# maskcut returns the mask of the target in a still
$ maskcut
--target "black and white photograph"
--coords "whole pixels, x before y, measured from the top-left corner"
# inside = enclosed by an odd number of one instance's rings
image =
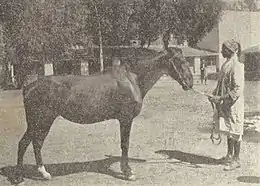
[[[0,0],[0,186],[147,186],[252,186],[260,184],[260,0]]]

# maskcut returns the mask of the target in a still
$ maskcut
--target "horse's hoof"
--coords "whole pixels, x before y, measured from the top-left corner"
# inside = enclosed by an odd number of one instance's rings
[[[129,178],[126,178],[130,181],[136,181],[136,176],[133,174],[127,177]]]
[[[52,176],[51,178],[51,175],[47,172],[43,175],[44,179],[49,180],[51,180]]]
[[[132,181],[136,181],[136,177],[134,173],[132,171],[130,172],[124,173],[126,181],[127,180]]]
[[[39,173],[40,172],[44,179],[49,180],[51,179],[51,177],[50,173],[49,173],[46,171],[44,166],[42,166],[38,168]]]

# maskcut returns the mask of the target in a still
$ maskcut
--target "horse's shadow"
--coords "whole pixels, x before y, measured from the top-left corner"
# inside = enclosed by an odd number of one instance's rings
[[[109,175],[115,178],[124,180],[126,179],[121,172],[117,172],[111,169],[110,168],[111,165],[117,162],[120,162],[121,158],[120,156],[107,156],[107,158],[99,160],[94,161],[80,162],[67,163],[53,164],[45,164],[45,167],[48,172],[53,176],[51,177],[65,176],[70,174],[74,174],[84,172],[92,172],[102,174]],[[35,180],[43,180],[43,179],[39,173],[38,174],[37,168],[35,165],[31,165],[25,164],[23,168],[23,177],[28,179]],[[4,167],[0,169],[0,175],[7,177],[10,182],[15,179],[16,167],[14,166],[7,166],[9,167]],[[135,162],[140,163],[145,162],[145,160],[139,159],[129,158],[130,163],[131,162]]]
[[[160,150],[155,152],[156,153],[169,156],[168,157],[168,159],[175,159],[180,161],[180,163],[190,163],[191,165],[195,165],[195,168],[201,168],[201,166],[198,166],[203,164],[206,165],[217,165],[221,164],[221,161],[218,159],[213,158],[204,156],[198,155],[193,154],[180,151],[176,150]]]
[[[120,156],[110,156],[106,155],[107,158],[99,160],[83,162],[64,163],[56,164],[45,164],[46,170],[54,177],[64,176],[72,174],[80,173],[85,172],[91,172],[108,175],[118,179],[127,180],[121,172],[114,171],[110,168],[112,164],[120,162],[121,158]],[[181,162],[173,162],[173,164],[184,163],[184,162],[192,164],[196,168],[201,168],[198,164],[218,165],[219,163],[217,159],[212,158],[204,156],[196,155],[179,151],[173,150],[160,150],[155,152],[155,153],[167,155],[169,157],[166,159],[176,159]],[[43,180],[40,174],[39,174],[35,165],[25,164],[23,171],[23,177],[28,179],[35,180]],[[7,177],[11,184],[16,178],[16,166],[8,166],[0,168],[0,175]],[[148,163],[149,165],[149,160],[142,159],[136,158],[129,158],[129,162],[136,163]],[[160,163],[160,161],[157,162]]]

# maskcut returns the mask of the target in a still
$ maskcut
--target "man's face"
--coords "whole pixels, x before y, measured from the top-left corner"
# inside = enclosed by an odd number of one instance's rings
[[[231,58],[231,57],[233,54],[234,53],[230,50],[224,45],[222,45],[222,51],[221,52],[223,57],[226,58]]]

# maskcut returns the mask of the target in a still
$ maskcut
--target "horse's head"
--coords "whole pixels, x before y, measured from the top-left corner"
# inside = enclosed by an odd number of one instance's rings
[[[193,77],[188,63],[183,56],[181,49],[171,47],[167,49],[167,55],[170,58],[166,61],[168,61],[166,65],[167,66],[166,71],[166,73],[172,77],[174,79],[182,86],[184,90],[188,90],[192,88],[193,84]]]

